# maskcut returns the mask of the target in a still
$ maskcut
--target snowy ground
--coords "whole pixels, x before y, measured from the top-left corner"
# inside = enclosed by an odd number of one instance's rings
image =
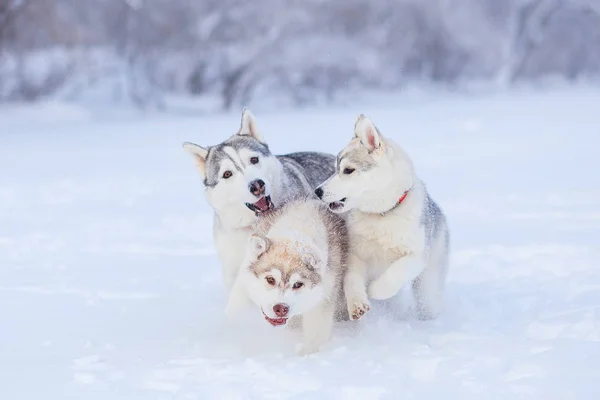
[[[212,215],[203,196],[201,181],[180,145],[184,139],[213,145],[238,129],[239,115],[136,115],[132,113],[97,113],[57,104],[27,108],[3,106],[0,111],[0,396],[1,400],[240,399],[284,398],[289,399],[593,399],[600,387],[600,90],[573,89],[473,97],[447,96],[417,101],[402,100],[373,102],[371,106],[270,113],[254,110],[264,135],[277,152],[311,149],[336,152],[350,139],[356,114],[366,112],[385,133],[404,145],[436,200],[442,205],[450,220],[453,250],[446,311],[439,320],[425,323],[399,318],[378,307],[361,323],[342,324],[322,353],[304,358],[294,356],[295,334],[268,326],[259,315],[234,326],[225,321],[219,271],[211,234]]]

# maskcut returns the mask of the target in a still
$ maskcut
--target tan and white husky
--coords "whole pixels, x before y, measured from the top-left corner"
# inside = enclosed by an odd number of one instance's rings
[[[328,211],[327,206],[318,200],[304,198],[291,201],[282,207],[264,216],[257,224],[246,249],[246,254],[236,281],[230,293],[227,312],[230,317],[242,307],[251,302],[258,306],[265,320],[273,326],[285,326],[291,318],[300,317],[303,334],[303,344],[301,354],[315,353],[330,337],[334,319],[348,319],[342,285],[345,271],[348,239],[346,226],[343,218]]]

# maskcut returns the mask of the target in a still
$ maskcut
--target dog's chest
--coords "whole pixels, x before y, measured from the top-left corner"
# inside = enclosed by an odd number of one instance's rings
[[[423,232],[418,222],[413,219],[406,219],[359,214],[352,216],[349,224],[350,236],[350,249],[362,259],[370,263],[381,265],[388,265],[406,255],[421,251],[423,244]]]

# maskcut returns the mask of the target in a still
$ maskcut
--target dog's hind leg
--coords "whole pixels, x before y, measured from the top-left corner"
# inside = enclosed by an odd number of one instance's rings
[[[447,246],[443,238],[438,238],[430,254],[429,260],[425,269],[413,282],[413,293],[416,305],[416,313],[418,318],[424,320],[436,318],[442,310],[445,284],[448,266],[449,256]]]

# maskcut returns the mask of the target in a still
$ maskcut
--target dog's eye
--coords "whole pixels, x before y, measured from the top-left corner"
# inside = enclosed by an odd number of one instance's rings
[[[343,171],[344,174],[351,174],[356,170],[353,168],[345,168]]]
[[[296,282],[293,286],[292,288],[295,289],[299,289],[303,286],[305,285],[301,282]]]
[[[257,164],[259,162],[259,158],[257,157],[251,157],[250,159],[250,163],[253,164]]]
[[[231,171],[228,170],[224,172],[222,176],[224,179],[228,179],[229,178],[233,175]]]
[[[272,286],[274,286],[276,282],[274,278],[272,276],[268,276],[265,278],[268,284]]]

